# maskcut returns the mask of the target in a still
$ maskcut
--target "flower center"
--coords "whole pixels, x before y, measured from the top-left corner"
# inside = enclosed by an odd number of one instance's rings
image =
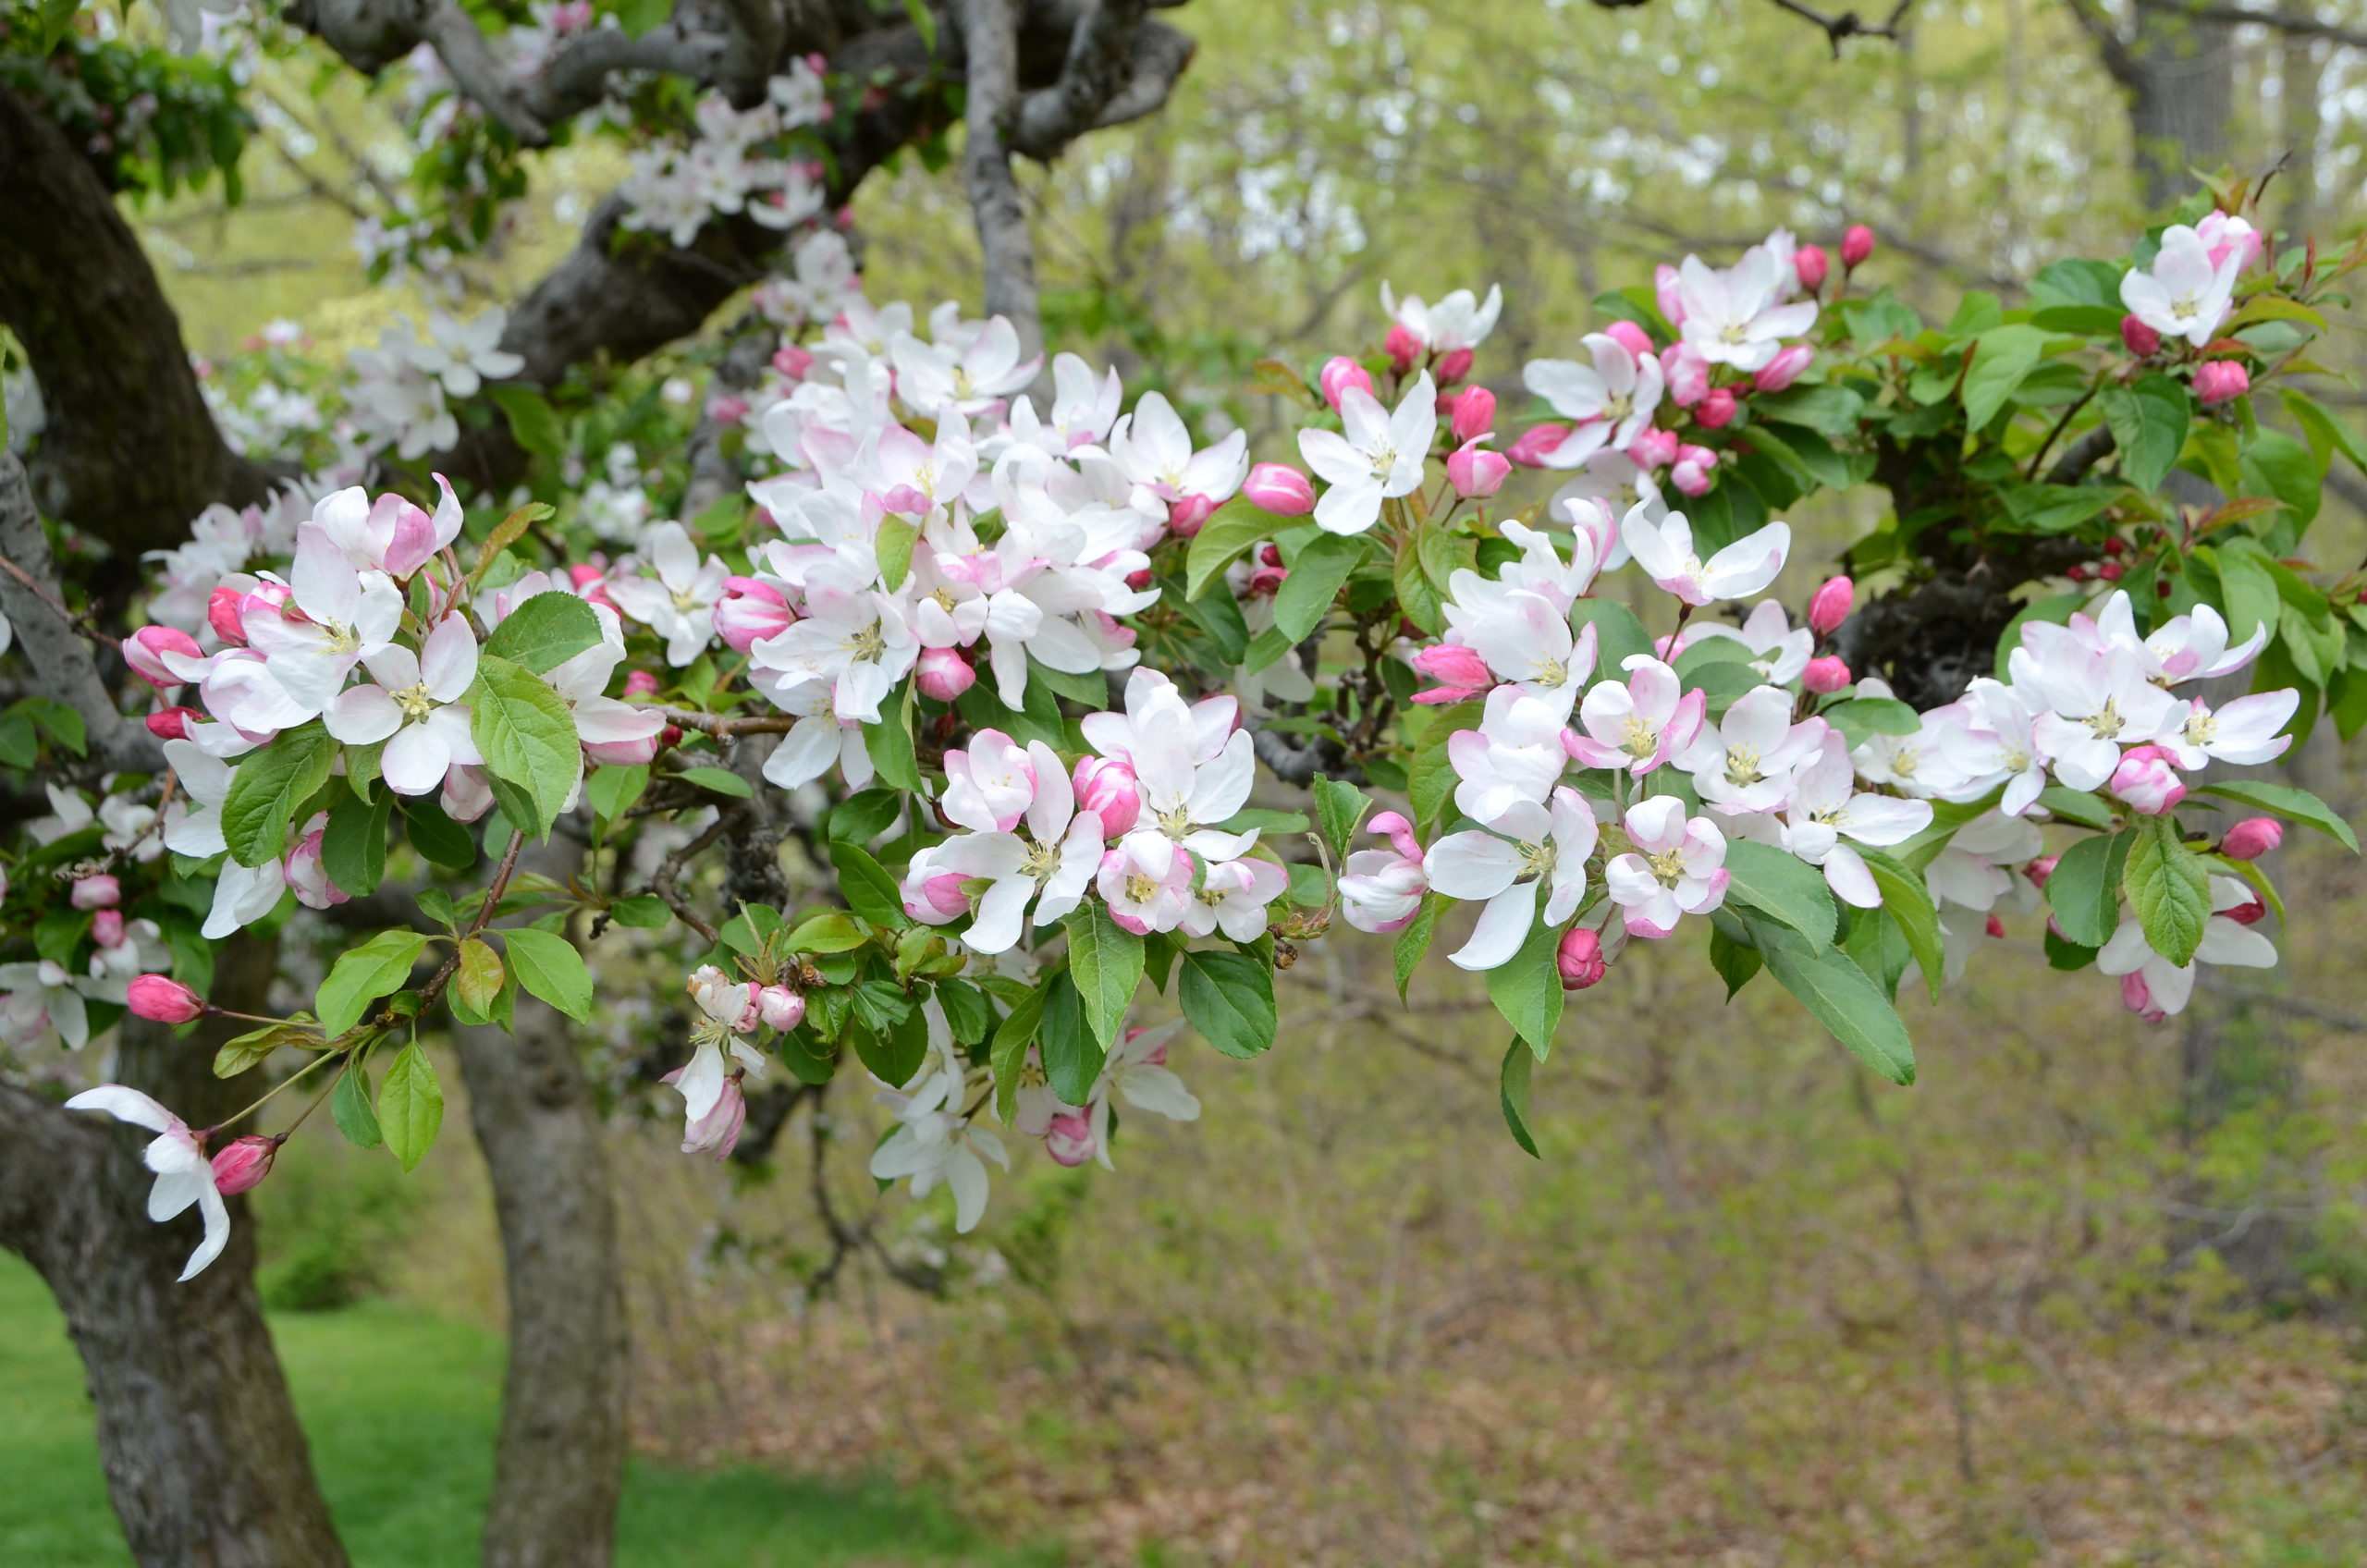
[[[678,613],[688,614],[700,607],[699,602],[694,595],[685,590],[675,590],[670,594],[672,606]]]
[[[1025,851],[1020,869],[1021,874],[1039,883],[1049,879],[1059,868],[1061,856],[1057,845],[1031,844]]]
[[[1614,422],[1625,419],[1632,410],[1632,397],[1627,394],[1613,394],[1606,399],[1602,415],[1605,420]]]
[[[1654,755],[1659,746],[1659,731],[1657,727],[1639,716],[1631,715],[1623,720],[1621,746],[1627,753],[1638,760],[1646,760]]]
[[[340,654],[356,654],[362,645],[358,631],[345,624],[332,621],[321,623],[327,636],[327,644],[330,651]]]
[[[1147,904],[1156,895],[1159,886],[1145,874],[1134,872],[1127,877],[1124,886],[1124,890],[1129,902],[1138,905]]]
[[[1890,764],[1891,771],[1902,779],[1914,777],[1919,766],[1919,748],[1909,746],[1901,746],[1894,752]]]
[[[1194,830],[1194,823],[1187,804],[1175,806],[1155,814],[1155,821],[1162,833],[1173,839],[1180,840]]]
[[[953,388],[957,398],[966,399],[974,395],[974,383],[967,368],[956,365],[952,373]]]
[[[391,693],[392,698],[409,722],[423,721],[433,711],[435,704],[427,685],[423,681]]]
[[[1647,854],[1645,860],[1656,878],[1665,886],[1673,888],[1677,886],[1686,874],[1681,847]]]
[[[1552,843],[1535,844],[1523,842],[1519,847],[1521,861],[1520,877],[1537,876],[1541,878],[1551,875],[1559,857],[1557,849]]]
[[[876,661],[884,649],[885,642],[884,633],[877,621],[865,626],[847,638],[844,645],[851,659],[858,662]]]
[[[1720,330],[1720,340],[1730,346],[1740,346],[1747,340],[1745,325],[1740,323],[1729,323]]]
[[[1393,444],[1384,444],[1369,453],[1374,479],[1384,482],[1389,480],[1396,463],[1398,455]]]
[[[1726,776],[1729,782],[1739,788],[1751,786],[1763,780],[1765,776],[1761,768],[1761,753],[1758,747],[1746,744],[1728,747],[1726,754]]]
[[[1840,804],[1811,810],[1809,815],[1809,821],[1838,828],[1846,824],[1850,816],[1846,802]]]
[[[2190,714],[2182,728],[2182,733],[2188,741],[2198,746],[2207,745],[2214,740],[2217,725],[2216,715],[2206,712],[2198,711]]]
[[[2200,300],[2198,294],[2191,292],[2178,297],[2172,301],[2171,310],[2174,314],[2183,319],[2190,319],[2200,314]]]
[[[1566,662],[1559,659],[1539,659],[1532,663],[1531,683],[1549,689],[1558,689],[1568,682],[1569,673]]]
[[[2117,711],[2116,699],[2107,699],[2102,707],[2085,721],[2098,739],[2110,740],[2119,736],[2124,727],[2124,720]]]

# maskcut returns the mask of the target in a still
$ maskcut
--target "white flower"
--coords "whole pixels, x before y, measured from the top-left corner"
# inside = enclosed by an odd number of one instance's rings
[[[1454,801],[1458,808],[1478,822],[1490,826],[1517,804],[1542,804],[1567,766],[1563,734],[1568,705],[1530,697],[1516,684],[1492,688],[1484,703],[1482,722],[1475,729],[1454,732],[1448,739],[1450,762],[1458,778]]]
[[[989,412],[997,401],[1031,385],[1042,362],[1040,355],[1024,360],[1015,328],[1006,317],[995,316],[965,345],[924,342],[908,333],[900,334],[889,343],[888,352],[896,373],[896,392],[907,407],[932,418],[949,407],[972,417]]]
[[[2124,979],[2124,997],[2133,1010],[2150,1015],[2171,1015],[2182,1011],[2190,997],[2199,963],[2262,968],[2274,967],[2278,955],[2267,937],[2222,913],[2252,901],[2250,890],[2232,877],[2211,876],[2212,911],[2191,962],[2177,967],[2152,949],[2138,919],[2125,919],[2098,955],[2097,967],[2104,974],[2135,978],[2137,985]]]
[[[1490,336],[1500,315],[1502,300],[1501,287],[1492,284],[1483,304],[1468,288],[1453,290],[1434,303],[1427,303],[1417,296],[1395,297],[1388,282],[1381,283],[1381,298],[1384,311],[1434,355],[1475,349]]]
[[[333,701],[354,665],[389,646],[404,610],[400,593],[385,572],[359,570],[320,523],[301,524],[289,582],[291,609],[301,613],[250,614],[245,624],[251,649],[264,658],[271,677],[307,717],[323,712]],[[232,717],[241,729],[251,726]]]
[[[1208,867],[1181,922],[1181,929],[1189,936],[1207,937],[1220,929],[1226,937],[1237,942],[1251,942],[1264,935],[1268,925],[1268,906],[1288,889],[1289,875],[1280,866],[1261,859],[1245,857]]]
[[[1691,527],[1683,513],[1671,512],[1656,523],[1641,505],[1624,519],[1620,537],[1639,567],[1655,583],[1690,606],[1701,606],[1721,599],[1741,598],[1761,592],[1772,582],[1785,562],[1790,540],[1789,525],[1777,520],[1720,550],[1704,562],[1694,551]]]
[[[1450,960],[1466,970],[1493,969],[1511,960],[1520,949],[1539,914],[1539,891],[1546,891],[1542,915],[1547,926],[1558,925],[1575,914],[1586,886],[1586,864],[1598,843],[1599,829],[1590,806],[1575,790],[1564,787],[1554,790],[1550,806],[1519,801],[1495,818],[1489,832],[1468,831],[1448,836],[1430,847],[1422,864],[1432,888],[1450,898],[1488,901],[1469,940]]]
[[[2236,697],[2214,710],[2201,697],[2192,698],[2183,713],[2173,709],[2170,726],[2156,740],[2175,755],[2178,767],[2191,771],[2202,767],[2210,758],[2236,766],[2252,766],[2271,761],[2289,748],[2293,737],[2283,732],[2298,707],[2300,694],[2292,688]]]
[[[1195,452],[1190,432],[1161,393],[1145,392],[1132,413],[1118,421],[1109,438],[1110,454],[1128,478],[1158,503],[1173,503],[1193,496],[1221,503],[1238,489],[1247,471],[1245,433],[1236,430],[1210,447]]]
[[[1101,754],[1127,763],[1134,772],[1141,801],[1140,815],[1128,841],[1160,837],[1212,864],[1234,859],[1257,841],[1257,830],[1230,834],[1213,827],[1238,813],[1245,803],[1256,768],[1249,734],[1233,728],[1238,707],[1231,698],[1209,699],[1187,707],[1171,681],[1158,671],[1137,668],[1128,681],[1125,714],[1090,715],[1082,722],[1085,738]],[[1136,858],[1147,868],[1165,864],[1150,847],[1145,845]]]
[[[750,648],[754,665],[794,682],[819,682],[830,689],[834,712],[840,720],[879,723],[881,701],[914,666],[920,647],[899,600],[871,586],[877,578],[866,550],[857,550],[861,559],[837,559],[813,569],[806,577],[806,617]]]
[[[210,1161],[197,1137],[184,1122],[150,1096],[122,1085],[106,1084],[80,1093],[65,1102],[65,1109],[99,1110],[125,1122],[160,1133],[145,1149],[142,1161],[157,1175],[147,1204],[148,1217],[158,1223],[172,1219],[194,1205],[202,1210],[204,1236],[178,1278],[185,1282],[219,1256],[229,1238],[229,1218]]]
[[[1860,854],[1842,839],[1883,849],[1903,842],[1930,825],[1934,810],[1927,801],[1900,799],[1855,790],[1855,776],[1846,741],[1837,732],[1827,731],[1821,751],[1796,775],[1785,815],[1784,848],[1802,860],[1821,867],[1834,894],[1854,906],[1871,909],[1883,902],[1879,888]]]
[[[420,796],[437,790],[453,765],[482,765],[484,761],[471,735],[471,710],[460,702],[475,680],[479,655],[475,635],[464,616],[452,615],[436,623],[418,655],[398,644],[382,649],[364,662],[377,683],[358,685],[341,694],[324,718],[330,735],[351,746],[385,741],[380,773],[390,789],[402,795]]]
[[[1008,737],[990,729],[979,731],[965,763],[969,784],[960,802],[950,787],[945,802],[949,819],[983,830],[951,837],[930,852],[929,872],[987,879],[992,884],[979,899],[973,925],[962,940],[975,952],[992,954],[1008,950],[1022,936],[1032,901],[1036,923],[1049,926],[1075,908],[1100,864],[1103,841],[1101,819],[1096,812],[1075,812],[1073,786],[1058,756],[1041,741],[1031,741],[1020,755],[1032,775],[1029,796],[1006,822],[999,811],[990,812],[975,776],[980,766],[993,766],[1017,750]],[[947,755],[949,777],[953,773],[956,752]],[[1013,831],[1024,815],[1027,836]]]
[[[1501,680],[1515,683],[1520,691],[1555,709],[1558,722],[1565,721],[1596,664],[1598,633],[1591,621],[1573,639],[1565,610],[1540,594],[1488,583],[1460,570],[1453,575],[1458,595],[1445,606],[1450,641],[1471,648]]]
[[[2214,266],[2208,245],[2192,227],[2174,224],[2165,229],[2151,270],[2132,268],[2121,280],[2120,292],[2124,304],[2141,322],[2166,338],[2183,337],[2196,349],[2209,345],[2231,309],[2233,287],[2244,263],[2244,247],[2235,246]]]
[[[1677,766],[1692,774],[1696,790],[1704,803],[1727,815],[1779,809],[1792,794],[1794,770],[1815,754],[1829,730],[1823,720],[1812,717],[1794,725],[1792,693],[1779,687],[1762,685],[1736,698],[1714,728],[1705,723],[1689,747],[1673,760]]]
[[[497,347],[507,326],[507,310],[496,305],[465,325],[439,310],[429,314],[429,342],[409,349],[413,364],[438,379],[450,397],[472,398],[485,381],[499,381],[517,374],[524,366],[523,357]]]
[[[1593,360],[1590,365],[1564,360],[1534,360],[1523,368],[1524,384],[1560,415],[1575,422],[1567,437],[1543,459],[1550,469],[1575,469],[1600,449],[1621,450],[1651,423],[1662,392],[1662,374],[1658,360],[1649,355],[1639,358],[1616,338],[1601,334],[1588,334],[1581,339]]]
[[[1393,413],[1386,412],[1371,395],[1354,386],[1344,389],[1339,405],[1345,435],[1322,429],[1302,430],[1297,440],[1303,459],[1330,485],[1314,510],[1315,521],[1327,532],[1344,534],[1366,533],[1378,521],[1383,500],[1407,495],[1419,485],[1436,429],[1436,389],[1427,371],[1418,376]]]
[[[2109,779],[2119,765],[2122,745],[2147,741],[2174,727],[2181,704],[2145,679],[2139,652],[2122,645],[2099,655],[2066,636],[2054,636],[2038,644],[2042,651],[2034,655],[2029,643],[2013,651],[2008,663],[2014,687],[2045,708],[2035,717],[2031,734],[2049,757],[2056,778],[2073,790],[2092,790]]]
[[[651,529],[646,545],[646,562],[656,576],[613,574],[607,584],[609,595],[624,614],[644,623],[666,640],[668,664],[677,668],[687,666],[707,648],[712,638],[714,606],[722,598],[729,570],[720,558],[711,554],[702,565],[696,547],[681,523],[668,521]]]
[[[85,1000],[124,1001],[126,980],[71,974],[61,963],[46,959],[0,965],[0,991],[7,992],[22,1014],[23,1033],[10,1039],[12,1044],[30,1043],[42,1030],[41,1013],[69,1048],[80,1048],[89,1039]]]
[[[1717,622],[1696,622],[1686,629],[1677,652],[1695,645],[1704,638],[1723,638],[1739,642],[1751,650],[1752,656],[1748,662],[1768,684],[1785,687],[1800,678],[1814,651],[1815,636],[1809,627],[1791,628],[1783,604],[1772,597],[1756,605],[1738,629]]]
[[[1747,374],[1761,370],[1777,356],[1781,339],[1807,333],[1816,321],[1818,310],[1814,301],[1780,304],[1779,288],[1784,280],[1772,251],[1754,246],[1732,270],[1716,272],[1691,255],[1679,266],[1678,292],[1686,316],[1681,327],[1684,341],[1710,363],[1729,365]]]
[[[1707,914],[1722,904],[1732,875],[1723,867],[1727,839],[1711,817],[1699,815],[1687,819],[1682,801],[1673,796],[1655,796],[1628,807],[1623,824],[1633,849],[1608,861],[1604,876],[1610,898],[1624,909],[1624,927],[1630,936],[1657,938],[1671,935],[1684,913]]]

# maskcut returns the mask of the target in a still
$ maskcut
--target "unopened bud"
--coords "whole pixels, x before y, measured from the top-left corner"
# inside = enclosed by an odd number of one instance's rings
[[[1053,1116],[1048,1124],[1045,1141],[1047,1154],[1057,1164],[1069,1168],[1081,1166],[1093,1158],[1098,1145],[1093,1134],[1089,1113],[1071,1109]]]
[[[156,1022],[178,1024],[202,1016],[207,1010],[204,1000],[190,987],[164,974],[143,974],[133,979],[127,988],[128,1008],[137,1016]]]
[[[2133,356],[2140,359],[2150,358],[2160,350],[2162,339],[2159,332],[2134,314],[2125,314],[2120,325],[2120,335],[2126,349]]]
[[[1710,389],[1694,409],[1694,419],[1704,428],[1713,430],[1723,428],[1733,421],[1738,410],[1738,402],[1731,388],[1720,386]]]
[[[1483,448],[1474,440],[1465,444],[1449,456],[1446,464],[1449,477],[1458,495],[1466,498],[1483,498],[1496,495],[1508,476],[1512,463],[1503,454]]]
[[[2004,938],[2007,933],[2001,917],[1993,913],[1987,917],[1986,927],[1987,934],[1993,938]]]
[[[2253,895],[2243,903],[2225,911],[2218,912],[2219,917],[2228,919],[2241,925],[2250,925],[2264,918],[2267,913],[2266,906],[2259,896]]]
[[[754,643],[779,635],[796,619],[781,592],[757,579],[736,575],[726,578],[723,595],[714,607],[713,629],[735,653],[747,654]]]
[[[2221,842],[2220,852],[2232,860],[2250,861],[2278,848],[2282,843],[2283,830],[2281,823],[2270,817],[2252,817],[2238,822],[2226,831]]]
[[[73,883],[69,895],[69,902],[76,911],[89,911],[114,907],[120,901],[121,890],[118,879],[111,875],[103,874],[80,878]]]
[[[246,1192],[260,1183],[270,1171],[282,1139],[251,1134],[238,1139],[214,1155],[211,1161],[215,1186],[222,1195],[228,1196]]]
[[[1802,674],[1802,684],[1809,692],[1827,694],[1839,691],[1851,683],[1851,673],[1846,662],[1838,656],[1827,655],[1809,660]]]
[[[1072,778],[1077,810],[1097,813],[1105,839],[1116,839],[1132,830],[1139,818],[1141,807],[1140,787],[1131,766],[1113,758],[1087,756],[1076,763]]]
[[[973,686],[976,680],[975,669],[960,649],[951,647],[924,649],[916,667],[916,682],[921,694],[937,702],[953,703]]]
[[[786,986],[775,985],[762,987],[759,992],[758,1004],[761,1020],[766,1026],[785,1032],[795,1029],[803,1021],[806,1011],[805,999],[800,992]]]
[[[1441,643],[1421,649],[1413,655],[1410,662],[1417,670],[1447,686],[1466,691],[1485,690],[1494,685],[1497,678],[1483,658],[1474,649],[1462,644]]]
[[[1800,286],[1812,294],[1820,290],[1827,277],[1830,264],[1827,252],[1818,244],[1804,244],[1796,249],[1794,259],[1795,272]]]
[[[2042,855],[2030,861],[2024,869],[2024,875],[2035,888],[2042,890],[2053,874],[2061,857],[2054,855]]]
[[[1219,502],[1205,495],[1186,495],[1169,507],[1168,528],[1175,537],[1189,539],[1196,536],[1208,519],[1217,508]]]
[[[1656,264],[1654,272],[1655,300],[1661,314],[1673,326],[1681,327],[1686,318],[1677,268],[1663,263]]]
[[[1768,364],[1754,374],[1752,384],[1757,391],[1771,393],[1783,391],[1796,382],[1813,359],[1813,350],[1808,346],[1795,344],[1781,349]]]
[[[775,350],[771,361],[774,369],[789,381],[803,381],[814,362],[814,356],[801,346],[786,345]]]
[[[1810,628],[1820,637],[1829,636],[1846,619],[1854,606],[1854,583],[1847,575],[1840,575],[1828,580],[1816,591],[1809,607],[1808,617]]]
[[[654,698],[660,691],[660,682],[652,671],[636,669],[628,673],[623,689],[623,699],[629,701],[644,701]]]
[[[1424,346],[1420,338],[1401,324],[1393,324],[1386,337],[1384,348],[1396,373],[1403,375],[1421,358]]]
[[[2161,815],[2174,809],[2185,797],[2188,790],[2173,767],[2171,754],[2158,746],[2143,745],[2128,751],[2107,784],[2111,792],[2141,815]]]
[[[2166,1011],[2155,1002],[2141,972],[2132,972],[2121,976],[2121,987],[2124,1005],[2145,1023],[2161,1023],[2166,1016]]]
[[[94,913],[91,933],[92,940],[102,949],[114,949],[124,941],[125,923],[120,908],[105,908]]]
[[[2102,580],[2107,582],[2117,582],[2125,575],[2126,568],[2118,561],[2107,560],[2096,567],[2096,575]]]
[[[247,640],[242,622],[242,606],[245,595],[238,589],[227,584],[221,584],[215,588],[209,599],[207,615],[209,624],[225,643],[233,646],[244,646]]]
[[[1678,448],[1670,474],[1670,483],[1684,495],[1691,498],[1705,494],[1714,484],[1712,474],[1719,457],[1714,450],[1689,444],[1681,444]]]
[[[1329,404],[1336,410],[1346,389],[1354,386],[1369,396],[1374,394],[1374,385],[1368,372],[1357,361],[1344,356],[1335,356],[1323,366],[1318,375],[1319,389]]]
[[[1561,447],[1569,436],[1569,427],[1561,423],[1547,423],[1536,425],[1522,434],[1506,450],[1505,455],[1509,461],[1518,466],[1533,469],[1543,467],[1548,457]]]
[[[1841,256],[1845,268],[1853,269],[1864,263],[1871,255],[1875,248],[1875,237],[1872,230],[1865,225],[1853,225],[1846,230],[1841,247]]]
[[[140,629],[119,644],[127,664],[145,681],[160,692],[172,690],[184,683],[182,677],[173,672],[166,663],[166,655],[198,661],[205,657],[199,644],[186,633],[166,626],[151,625]]]
[[[1650,336],[1643,327],[1632,321],[1619,320],[1612,323],[1604,328],[1604,334],[1618,342],[1639,360],[1652,356],[1656,352]]]
[[[1262,510],[1272,515],[1289,517],[1304,515],[1313,510],[1317,499],[1310,481],[1306,474],[1286,464],[1269,462],[1253,466],[1243,485],[1242,494]]]
[[[1437,385],[1442,387],[1456,385],[1468,375],[1476,358],[1474,351],[1468,348],[1462,348],[1451,351],[1439,360],[1435,372]]]
[[[1650,472],[1667,466],[1674,461],[1682,444],[1674,432],[1655,426],[1638,432],[1625,448],[1626,456],[1642,470]]]
[[[1450,429],[1458,444],[1478,439],[1492,432],[1497,410],[1497,400],[1493,393],[1481,386],[1465,389],[1454,400]]]
[[[1557,967],[1564,990],[1580,990],[1590,988],[1604,977],[1607,966],[1602,956],[1600,935],[1589,927],[1578,926],[1569,931],[1562,939],[1557,951]]]
[[[2212,361],[2199,367],[2195,372],[2193,383],[2198,398],[2204,407],[2213,407],[2246,394],[2250,389],[2249,374],[2244,366],[2235,361]]]
[[[176,706],[160,710],[146,717],[144,723],[152,734],[162,740],[187,739],[190,725],[204,721],[202,716],[194,709],[185,706]]]

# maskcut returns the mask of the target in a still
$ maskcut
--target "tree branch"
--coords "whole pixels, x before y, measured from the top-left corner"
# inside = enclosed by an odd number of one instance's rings
[[[151,772],[162,766],[158,742],[141,721],[122,716],[99,675],[92,649],[62,609],[54,561],[33,503],[25,471],[17,455],[0,450],[0,556],[25,576],[0,570],[0,613],[6,614],[40,692],[69,705],[81,717],[86,729],[85,768],[92,772]]]
[[[2283,10],[2264,11],[2236,4],[2192,4],[2180,0],[2135,0],[2140,8],[2189,18],[2194,20],[2260,26],[2291,36],[2323,39],[2346,48],[2367,50],[2367,30],[2324,21],[2305,12]]]
[[[1195,52],[1192,40],[1173,29],[1143,20],[1148,0],[1092,0],[1075,22],[1060,79],[1051,86],[1025,93],[1009,127],[1010,148],[1041,162],[1058,154],[1070,141],[1090,130],[1144,116],[1161,106]]]
[[[1846,11],[1836,16],[1828,16],[1795,0],[1772,0],[1777,7],[1810,22],[1824,31],[1834,58],[1839,59],[1842,42],[1848,37],[1868,37],[1896,41],[1898,28],[1911,6],[1913,0],[1900,0],[1884,22],[1878,24],[1866,22],[1854,11]]]
[[[966,56],[964,183],[983,251],[986,312],[1008,317],[1017,329],[1023,355],[1036,355],[1043,349],[1032,238],[1012,164],[1011,134],[1019,101],[1018,13],[1013,0],[959,0],[957,7]],[[1105,8],[1097,4],[1077,26],[1080,33],[1089,31]]]

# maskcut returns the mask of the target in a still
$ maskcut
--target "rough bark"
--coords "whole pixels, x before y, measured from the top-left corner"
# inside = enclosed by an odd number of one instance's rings
[[[482,1544],[485,1568],[602,1568],[611,1561],[625,1455],[628,1340],[613,1202],[597,1106],[578,1060],[569,1019],[538,1000],[520,996],[510,1035],[492,1026],[456,1028],[454,1038],[469,1096],[471,1122],[488,1168],[503,1246],[509,1309],[509,1354],[494,1486]],[[521,861],[521,868],[563,879],[577,869],[577,847],[562,833]]]
[[[199,392],[175,315],[144,253],[99,177],[54,122],[11,92],[0,88],[0,214],[6,214],[0,254],[0,316],[22,342],[43,391],[48,420],[31,465],[32,488],[42,508],[126,551],[169,546],[186,538],[190,522],[210,502],[244,504],[266,498],[269,475],[226,447]]]
[[[0,558],[25,574],[31,582],[0,566],[0,614],[6,614],[25,659],[39,675],[45,693],[74,708],[86,725],[86,752],[81,759],[61,759],[61,770],[70,777],[78,771],[151,771],[161,766],[157,741],[141,722],[121,715],[99,676],[90,643],[62,611],[54,560],[32,499],[25,470],[17,456],[0,449]]]
[[[177,1280],[201,1232],[194,1212],[164,1226],[149,1221],[144,1207],[153,1178],[140,1159],[150,1134],[89,1113],[69,1112],[22,1089],[0,1085],[0,1242],[32,1263],[55,1294],[85,1365],[108,1489],[134,1558],[144,1568],[340,1568],[348,1560],[328,1516],[252,1283],[256,1235],[243,1196],[228,1200],[234,1232],[226,1253],[188,1283]],[[215,1048],[241,1025],[210,1019],[185,1040],[160,1025],[127,1018],[120,1031],[116,1077],[169,1104],[199,1128],[237,1111],[263,1090],[260,1072],[224,1082],[209,1071]],[[227,1007],[262,1007],[276,963],[273,945],[241,935],[219,946],[215,994]]]
[[[1024,356],[1040,353],[1043,344],[1031,233],[1012,167],[1009,138],[1019,98],[1018,14],[1012,0],[962,0],[959,13],[966,54],[965,188],[983,251],[985,305],[988,313],[1007,316],[1017,329]]]
[[[2227,160],[2234,96],[2235,22],[2199,0],[2136,0],[2131,24],[2126,31],[2091,0],[2071,0],[2072,13],[2094,43],[2103,64],[2125,92],[2137,174],[2145,205],[2156,209],[2171,204],[2190,187],[2193,168],[2210,169]]]

